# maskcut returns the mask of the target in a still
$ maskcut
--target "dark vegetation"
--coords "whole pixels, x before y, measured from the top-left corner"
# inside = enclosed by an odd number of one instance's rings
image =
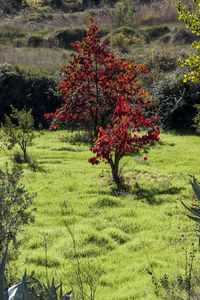
[[[56,109],[59,103],[59,98],[57,94],[56,88],[57,82],[52,76],[41,75],[37,75],[27,71],[22,71],[18,68],[10,67],[12,66],[3,65],[0,69],[0,117],[3,122],[4,118],[4,114],[8,115],[12,112],[10,106],[12,104],[19,110],[25,107],[27,110],[32,109],[32,114],[34,118],[35,122],[35,127],[37,128],[42,126],[47,128],[48,125],[43,116],[45,112],[50,112]]]
[[[43,1],[42,6],[35,9],[30,8],[30,2],[14,1],[9,2],[1,0],[0,5],[3,16],[7,16],[9,23],[3,17],[0,27],[0,62],[11,64],[12,66],[3,65],[0,69],[0,117],[3,121],[3,116],[10,113],[10,103],[18,109],[25,107],[32,110],[36,128],[40,124],[47,129],[48,123],[42,118],[43,113],[53,112],[59,106],[60,100],[58,96],[57,86],[61,79],[62,74],[58,73],[64,65],[70,59],[71,43],[77,40],[82,40],[86,33],[86,25],[88,21],[88,16],[91,15],[99,21],[99,34],[103,43],[116,52],[117,57],[123,55],[125,59],[133,58],[136,63],[146,63],[150,73],[140,80],[150,93],[155,94],[155,99],[159,115],[161,111],[160,125],[165,129],[177,129],[193,131],[192,120],[195,116],[195,111],[193,104],[198,104],[198,86],[189,84],[185,85],[181,84],[183,72],[179,72],[177,58],[186,56],[185,45],[189,44],[195,39],[195,35],[177,22],[176,6],[168,1],[159,2],[155,1],[137,1],[121,0],[120,4],[115,1]],[[120,13],[123,8],[124,17],[122,21]],[[174,76],[173,85],[170,81],[170,76]],[[53,65],[54,61],[59,62],[59,66]],[[176,71],[176,75],[172,75],[172,71]],[[174,104],[169,103],[169,97]],[[175,106],[172,112],[171,105]],[[74,128],[73,121],[70,127]],[[167,13],[168,19],[165,19]],[[179,117],[175,118],[177,113]],[[171,96],[173,93],[173,101]]]

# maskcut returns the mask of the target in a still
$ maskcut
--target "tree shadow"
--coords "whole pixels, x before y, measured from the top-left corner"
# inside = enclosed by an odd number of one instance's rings
[[[41,172],[45,173],[47,172],[44,167],[40,165],[35,161],[32,161],[28,163],[27,168],[31,170],[33,172]]]
[[[167,202],[166,197],[162,197],[162,196],[179,194],[185,188],[181,187],[181,188],[173,186],[166,187],[160,188],[154,187],[146,188],[142,187],[136,182],[135,186],[133,186],[132,190],[129,185],[125,185],[125,186],[120,188],[114,187],[111,188],[110,192],[106,191],[101,191],[101,194],[109,194],[116,197],[121,197],[125,198],[126,196],[130,195],[134,196],[134,199],[138,200],[142,200],[142,202],[146,202],[151,205],[158,205]]]
[[[166,199],[164,199],[161,197],[155,197],[157,196],[168,195],[172,195],[179,194],[183,188],[173,187],[168,187],[160,189],[152,187],[150,188],[137,187],[137,185],[131,192],[132,195],[135,196],[138,200],[141,199],[152,205],[161,204],[164,202],[166,202]]]

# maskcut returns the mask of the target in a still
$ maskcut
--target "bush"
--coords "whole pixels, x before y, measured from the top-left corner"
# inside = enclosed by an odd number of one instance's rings
[[[15,247],[17,248],[19,244],[17,243],[16,236],[21,230],[22,225],[24,225],[34,221],[32,214],[33,209],[30,208],[30,204],[31,205],[36,194],[29,194],[23,185],[20,183],[23,173],[21,168],[13,168],[11,172],[8,171],[7,165],[5,171],[0,170],[0,224],[0,253],[2,252],[8,242],[12,241]]]
[[[130,36],[126,37],[123,33],[118,33],[116,34],[112,36],[111,35],[110,42],[112,47],[118,47],[121,52],[124,53],[128,53],[129,51],[129,49],[133,42],[132,41],[132,37]]]
[[[41,123],[43,127],[47,127],[47,123],[43,116],[45,112],[49,112],[56,109],[60,100],[56,94],[56,87],[57,83],[55,79],[49,76],[43,75],[34,75],[33,73],[26,71],[21,71],[17,68],[13,68],[8,65],[3,65],[0,69],[0,119],[3,120],[5,114],[9,115],[11,111],[10,106],[12,104],[20,111],[24,106],[28,110],[32,108],[32,114],[34,118],[35,122],[35,127],[38,128]]]
[[[131,36],[129,35],[133,35],[135,34],[135,30],[131,27],[127,26],[122,26],[114,30],[110,33],[109,33],[103,37],[101,41],[106,45],[109,45],[110,42],[112,37],[117,34],[122,34],[126,37]],[[101,29],[100,32],[101,34]]]
[[[131,46],[131,45],[138,46],[143,46],[145,43],[145,41],[135,36],[127,35],[129,36],[124,35],[121,31],[120,33],[117,33],[112,36],[111,35],[110,42],[112,47],[118,47],[121,52],[124,53],[128,53]]]
[[[180,45],[190,44],[196,40],[197,40],[197,36],[188,30],[184,28],[174,28],[172,32],[172,37],[171,42],[174,44],[182,44]]]
[[[178,66],[177,57],[167,52],[157,52],[153,53],[151,58],[150,59],[147,64],[147,68],[150,70],[154,69],[158,71],[159,72],[165,72],[174,71],[177,67]]]
[[[170,32],[170,30],[168,26],[154,26],[150,27],[146,28],[148,29],[140,30],[140,33],[144,36],[144,40],[145,39],[147,43],[151,43],[150,42],[157,39],[166,34]]]
[[[12,113],[10,116],[5,116],[5,125],[1,124],[2,134],[2,138],[4,143],[9,150],[13,148],[16,144],[19,145],[23,153],[24,162],[27,162],[29,159],[27,153],[27,146],[32,144],[32,140],[34,139],[35,135],[33,131],[34,127],[34,120],[31,113],[31,109],[27,112],[24,108],[20,111],[19,111],[11,105]]]
[[[175,130],[182,131],[192,131],[193,118],[195,117],[196,112],[193,104],[200,104],[200,83],[195,84],[190,82],[183,83],[183,74],[177,71],[159,81],[154,83],[154,88],[153,86],[152,92],[154,96],[154,101],[156,105],[157,114],[160,118],[160,125],[165,129]]]
[[[14,13],[22,8],[22,0],[0,0],[0,9],[6,13]]]

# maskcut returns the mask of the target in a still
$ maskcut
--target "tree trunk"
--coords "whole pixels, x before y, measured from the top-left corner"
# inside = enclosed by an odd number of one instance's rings
[[[121,179],[119,176],[118,171],[119,173],[119,164],[120,156],[119,154],[115,154],[115,159],[114,164],[112,159],[110,160],[109,161],[111,167],[112,173],[112,175],[113,179],[117,186],[117,188],[120,188],[122,184]]]
[[[23,152],[24,160],[26,163],[28,161],[27,157],[26,148],[27,147],[23,148]]]
[[[96,117],[94,124],[94,130],[93,128],[94,132],[94,136],[97,140],[98,136],[98,129],[97,131],[98,121]]]

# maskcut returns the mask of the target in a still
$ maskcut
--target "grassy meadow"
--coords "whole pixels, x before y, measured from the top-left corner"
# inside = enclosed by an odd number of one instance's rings
[[[19,253],[12,267],[19,279],[26,269],[28,273],[35,272],[35,277],[45,282],[55,276],[56,283],[63,282],[65,292],[73,288],[74,294],[71,300],[80,300],[77,295],[80,288],[80,271],[87,288],[87,293],[91,293],[88,286],[97,286],[95,300],[124,300],[187,299],[183,292],[183,298],[174,298],[161,288],[162,284],[169,275],[169,280],[176,280],[178,275],[184,276],[190,265],[188,255],[193,247],[197,249],[194,262],[194,273],[199,278],[200,272],[198,268],[200,261],[199,241],[195,233],[196,224],[188,219],[180,200],[187,205],[194,203],[195,199],[190,182],[193,175],[200,181],[199,154],[199,135],[178,134],[173,132],[161,132],[159,143],[150,147],[148,153],[143,153],[139,156],[127,156],[120,161],[120,166],[127,184],[131,187],[130,191],[117,190],[111,178],[109,166],[103,163],[93,166],[87,162],[93,155],[89,150],[91,144],[77,140],[84,132],[70,132],[64,130],[52,132],[43,129],[41,135],[34,139],[32,146],[28,147],[28,153],[31,159],[30,163],[21,164],[24,172],[23,183],[29,193],[38,193],[34,200],[35,214],[35,223],[23,227],[24,231],[18,235],[20,242]],[[139,83],[151,93],[152,87],[158,86],[159,80],[181,70],[178,57],[186,58],[192,41],[198,38],[185,28],[185,24],[179,23],[176,9],[177,1],[173,0],[152,1],[148,6],[133,0],[134,12],[132,20],[122,22],[117,12],[117,5],[106,6],[109,1],[102,1],[102,5],[80,11],[69,10],[75,2],[69,0],[64,2],[69,9],[55,9],[49,5],[30,10],[24,10],[14,14],[3,14],[0,23],[0,65],[4,68],[8,63],[19,69],[19,73],[27,74],[24,81],[29,77],[29,70],[38,77],[46,74],[54,78],[56,84],[61,78],[60,69],[69,62],[71,50],[70,41],[82,40],[91,15],[98,24],[102,42],[119,57],[132,60],[138,64],[146,63],[149,71],[145,78],[139,77]],[[4,169],[7,161],[10,168],[20,165],[13,160],[15,154],[21,150],[16,147],[11,152],[2,146],[0,140],[0,168]],[[120,43],[112,43],[112,37],[119,33],[123,34],[124,39],[132,37],[134,42],[124,50]],[[32,89],[12,102],[25,101],[39,97]],[[7,93],[11,86],[7,85],[4,92],[2,106],[10,99]],[[41,102],[48,98],[47,103],[51,100],[47,90]],[[16,93],[15,84],[12,93]],[[177,100],[180,95],[177,91]]]
[[[28,153],[32,159],[31,163],[23,164],[24,176],[23,182],[29,192],[37,192],[34,205],[38,209],[35,213],[35,223],[24,228],[24,233],[20,234],[21,243],[19,256],[16,262],[17,268],[21,275],[26,267],[28,274],[32,271],[41,279],[46,281],[46,264],[49,278],[56,275],[57,280],[62,280],[66,289],[70,289],[70,284],[76,276],[74,275],[76,262],[71,235],[66,227],[70,228],[76,242],[76,254],[80,258],[80,262],[93,276],[101,271],[99,282],[95,299],[123,300],[127,299],[157,299],[151,277],[146,270],[154,270],[157,280],[167,273],[173,280],[179,273],[184,275],[185,267],[185,251],[191,249],[192,241],[198,249],[198,240],[194,230],[195,224],[187,218],[180,199],[189,205],[194,199],[189,180],[194,173],[198,180],[200,176],[199,163],[199,136],[177,135],[170,133],[161,133],[160,142],[151,148],[147,155],[148,160],[144,162],[143,155],[135,157],[128,156],[120,161],[126,181],[133,187],[128,193],[117,191],[111,180],[109,166],[102,163],[97,166],[90,165],[87,161],[91,154],[89,150],[90,145],[78,142],[72,142],[71,134],[66,131],[60,131],[54,132],[44,131],[42,135],[34,140],[34,144],[28,148]],[[0,161],[1,167],[5,168],[5,162],[9,161],[9,167],[13,166],[12,156],[16,149],[11,152],[2,148]],[[195,266],[199,265],[200,257],[198,250],[195,260]]]

